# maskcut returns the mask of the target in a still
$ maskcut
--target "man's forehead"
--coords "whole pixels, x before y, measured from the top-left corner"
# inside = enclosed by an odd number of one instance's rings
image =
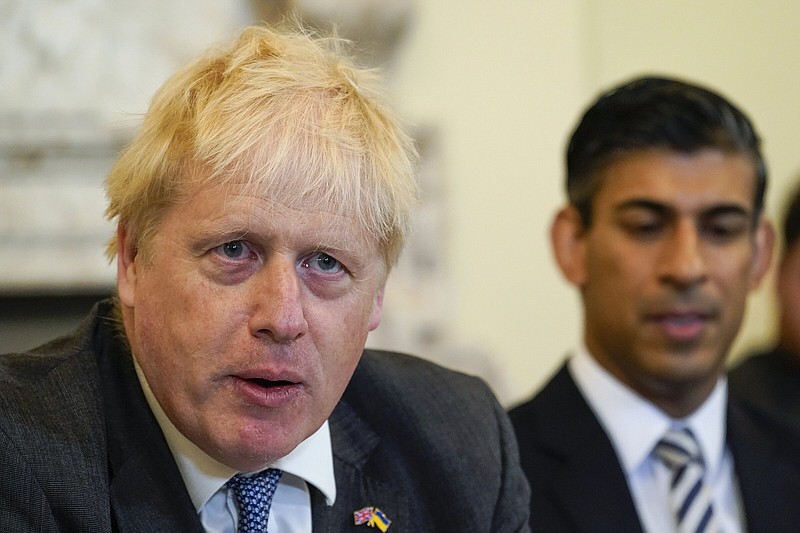
[[[611,200],[613,204],[624,204],[638,199],[667,204],[676,202],[694,205],[725,203],[739,204],[751,209],[755,199],[756,169],[752,161],[745,154],[730,154],[712,150],[689,154],[663,151],[641,151],[618,159],[606,167],[602,173],[597,194]]]
[[[355,216],[337,213],[333,206],[312,204],[296,201],[287,202],[234,190],[226,191],[210,191],[197,195],[197,202],[202,203],[210,202],[210,209],[198,228],[228,234],[259,235],[265,238],[272,238],[277,233],[286,238],[297,239],[320,246],[349,250],[356,250],[378,245]]]

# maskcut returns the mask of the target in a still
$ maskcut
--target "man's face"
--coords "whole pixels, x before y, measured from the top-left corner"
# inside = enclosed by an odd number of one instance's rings
[[[203,191],[167,213],[152,244],[152,261],[146,264],[128,240],[124,228],[120,230],[119,289],[126,331],[134,354],[157,400],[176,427],[209,455],[223,463],[243,471],[259,469],[285,455],[320,427],[338,402],[361,355],[368,332],[379,324],[386,269],[376,243],[360,232],[353,219],[320,212],[305,212],[256,196],[238,194],[235,189]]]
[[[769,263],[772,239],[771,227],[765,221],[753,226],[755,167],[746,157],[707,150],[691,155],[652,150],[634,153],[611,163],[601,175],[602,183],[593,203],[593,218],[590,228],[583,228],[576,211],[570,207],[558,214],[553,233],[558,259],[569,280],[581,288],[585,311],[585,342],[591,354],[618,379],[674,416],[685,416],[707,397],[724,367],[725,356],[741,324],[747,293],[757,285]]]

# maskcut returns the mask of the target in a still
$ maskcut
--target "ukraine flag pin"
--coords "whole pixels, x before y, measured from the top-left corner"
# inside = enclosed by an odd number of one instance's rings
[[[354,521],[355,525],[361,525],[365,524],[370,527],[377,527],[382,532],[386,532],[389,528],[392,522],[379,508],[370,506],[354,511]]]

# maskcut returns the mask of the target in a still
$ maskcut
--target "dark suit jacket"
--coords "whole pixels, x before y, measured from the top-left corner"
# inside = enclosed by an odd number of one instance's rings
[[[745,358],[729,372],[729,387],[732,395],[744,401],[772,412],[777,416],[785,419],[788,423],[800,426],[800,356],[788,352],[777,346],[767,351],[753,354]]]
[[[620,463],[609,439],[564,365],[544,388],[531,400],[511,410],[510,415],[517,434],[523,467],[531,484],[531,528],[539,533],[596,533],[641,532],[642,528]],[[798,533],[800,526],[800,452],[793,434],[788,434],[778,422],[733,401],[728,402],[727,441],[732,451],[749,533]]]
[[[104,302],[74,335],[51,343],[31,353],[0,357],[0,531],[141,532],[201,531],[199,521],[169,449],[139,387],[129,352],[116,336]],[[393,353],[366,351],[343,397],[330,418],[337,496],[336,504],[329,508],[318,490],[311,488],[314,532],[363,531],[366,526],[354,526],[353,511],[366,506],[378,506],[393,521],[389,532],[498,532],[527,531],[529,490],[519,463],[515,439],[508,418],[482,381],[452,372],[412,357]]]

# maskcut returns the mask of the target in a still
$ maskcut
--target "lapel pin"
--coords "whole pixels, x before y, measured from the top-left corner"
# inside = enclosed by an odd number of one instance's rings
[[[354,521],[355,525],[361,525],[365,524],[370,527],[377,527],[382,532],[386,532],[389,528],[392,522],[378,507],[365,507],[354,512]]]

